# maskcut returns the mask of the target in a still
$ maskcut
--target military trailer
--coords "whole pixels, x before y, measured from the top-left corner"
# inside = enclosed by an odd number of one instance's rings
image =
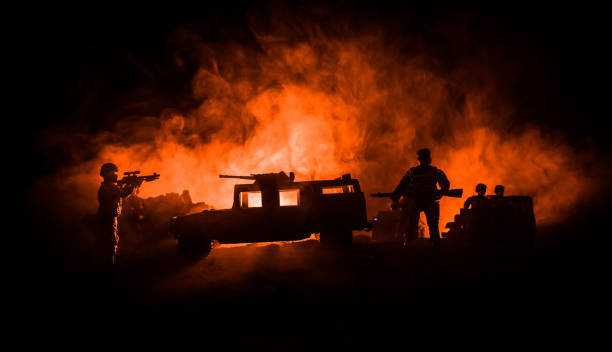
[[[393,210],[389,210],[379,211],[376,216],[372,220],[372,240],[378,242],[393,242],[402,243],[404,240],[404,235],[401,226],[401,209],[395,209]]]
[[[368,227],[366,212],[365,199],[358,180],[347,174],[332,180],[303,181],[295,182],[293,172],[288,176],[283,172],[278,173],[256,174],[249,176],[232,176],[220,175],[220,178],[231,178],[253,180],[253,184],[235,184],[233,205],[231,209],[219,210],[207,210],[194,214],[171,218],[171,232],[178,242],[178,250],[207,253],[211,250],[211,241],[215,240],[222,244],[227,243],[244,243],[298,240],[308,238],[313,233],[320,233],[320,243],[328,245],[350,245],[352,241],[352,230],[360,230]]]
[[[471,209],[461,208],[459,214],[455,215],[454,221],[446,224],[447,231],[441,235],[451,240],[459,240],[468,241],[474,244],[486,246],[523,247],[532,247],[534,242],[536,227],[532,198],[527,196],[506,196],[502,197],[488,197],[486,201]]]

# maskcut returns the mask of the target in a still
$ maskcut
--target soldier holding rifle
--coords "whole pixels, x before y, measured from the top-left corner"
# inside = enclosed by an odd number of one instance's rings
[[[417,151],[419,165],[408,170],[392,193],[383,193],[373,194],[374,197],[390,197],[393,201],[395,206],[399,205],[402,209],[402,221],[405,230],[404,237],[404,247],[408,244],[411,239],[417,237],[419,217],[421,212],[425,212],[426,217],[433,249],[435,253],[439,252],[440,242],[440,236],[438,224],[440,213],[440,208],[438,200],[444,196],[457,197],[462,197],[462,189],[450,190],[450,182],[443,171],[431,165],[431,154],[429,149],[425,148]]]
[[[158,179],[159,175],[155,173],[147,176],[137,176],[140,171],[126,172],[124,178],[119,181],[117,175],[118,169],[116,165],[112,163],[104,163],[100,170],[100,176],[104,179],[98,191],[98,199],[99,203],[98,216],[98,222],[99,226],[97,236],[103,251],[103,260],[105,265],[112,266],[116,261],[119,240],[118,231],[118,218],[121,214],[122,200],[128,196],[145,181],[152,181]]]

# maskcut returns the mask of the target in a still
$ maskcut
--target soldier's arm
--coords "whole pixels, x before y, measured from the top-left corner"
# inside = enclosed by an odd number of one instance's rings
[[[130,184],[126,184],[121,187],[120,194],[121,197],[124,198],[128,196],[134,191],[135,187],[135,186]]]
[[[406,174],[401,178],[400,182],[392,193],[393,193],[392,197],[391,198],[392,200],[397,202],[398,201],[400,196],[404,193],[410,182],[410,172],[406,172]]]
[[[442,190],[446,191],[450,189],[450,182],[443,171],[438,169],[437,172],[436,176],[436,180]]]
[[[465,202],[464,204],[464,208],[467,209],[469,209],[470,205],[472,201],[472,197],[468,197]]]

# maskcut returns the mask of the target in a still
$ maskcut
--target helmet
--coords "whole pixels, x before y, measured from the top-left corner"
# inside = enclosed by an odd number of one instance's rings
[[[116,165],[112,163],[106,163],[102,165],[100,171],[100,176],[103,176],[105,173],[110,172],[118,172],[118,169]]]

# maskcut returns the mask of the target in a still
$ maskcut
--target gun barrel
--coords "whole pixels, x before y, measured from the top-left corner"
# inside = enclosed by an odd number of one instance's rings
[[[246,176],[228,175],[219,175],[219,178],[223,178],[240,179],[244,179],[253,180],[256,178],[252,176]]]
[[[451,190],[443,191],[439,191],[442,196],[450,197],[461,198],[463,193],[463,189],[449,189]],[[374,193],[369,195],[372,197],[388,198],[394,195],[394,193]],[[410,194],[407,195],[410,196]]]
[[[161,175],[154,172],[152,175],[141,176],[146,181],[153,181],[159,179],[160,176]]]
[[[451,189],[443,193],[444,196],[450,197],[461,198],[463,193],[463,189]]]
[[[375,197],[386,198],[390,197],[394,194],[392,193],[374,193],[369,195],[372,197]]]

